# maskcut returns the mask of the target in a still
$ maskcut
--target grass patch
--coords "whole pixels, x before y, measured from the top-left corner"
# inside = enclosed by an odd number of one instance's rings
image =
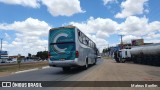
[[[18,71],[31,69],[36,68],[42,68],[44,66],[48,66],[48,62],[34,62],[30,63],[21,63],[20,69],[18,65],[18,64],[13,65],[1,66],[0,67],[0,75],[1,77],[1,73],[10,73]]]

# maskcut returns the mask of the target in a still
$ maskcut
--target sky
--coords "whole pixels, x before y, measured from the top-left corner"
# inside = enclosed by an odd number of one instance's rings
[[[3,50],[7,50],[9,55],[17,55],[19,54],[27,56],[28,53],[35,54],[39,51],[43,51],[48,48],[48,32],[50,28],[60,27],[67,25],[73,25],[77,27],[96,43],[97,46],[100,51],[109,46],[114,46],[120,43],[120,35],[124,35],[123,40],[124,43],[130,43],[132,39],[139,39],[143,38],[145,43],[160,43],[160,0],[0,0],[0,38],[3,38]]]

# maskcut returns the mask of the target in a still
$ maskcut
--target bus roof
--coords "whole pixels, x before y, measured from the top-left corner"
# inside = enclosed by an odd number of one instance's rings
[[[55,30],[63,28],[76,28],[76,26],[70,25],[66,26],[54,28],[49,29],[51,30]]]

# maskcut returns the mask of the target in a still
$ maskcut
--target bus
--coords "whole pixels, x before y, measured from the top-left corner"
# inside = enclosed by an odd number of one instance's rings
[[[95,43],[90,39],[82,32],[76,27],[74,26],[68,25],[70,26],[67,26],[55,28],[50,29],[49,32],[48,50],[49,55],[48,56],[49,62],[49,66],[58,67],[62,67],[63,69],[63,71],[67,71],[71,69],[73,67],[81,66],[85,69],[87,69],[89,64],[91,64],[95,65],[97,61],[98,50]]]

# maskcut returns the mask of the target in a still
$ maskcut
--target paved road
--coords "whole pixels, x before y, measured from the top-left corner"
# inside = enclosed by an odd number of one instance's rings
[[[69,72],[63,72],[61,68],[57,68],[53,67],[40,70],[23,73],[17,74],[12,75],[4,77],[0,77],[0,81],[160,81],[160,67],[153,66],[141,65],[130,63],[116,63],[115,61],[108,59],[100,59],[99,61],[98,59],[98,64],[89,68],[86,70],[75,68]],[[56,89],[63,90],[86,90],[116,90],[114,89],[121,90],[136,89],[142,90],[140,89],[149,90],[159,90],[160,88],[130,88],[124,87],[126,88],[119,87],[121,88],[109,87],[60,87],[56,88],[32,88],[32,90],[58,90]],[[0,90],[2,89],[5,90],[31,90],[31,88],[0,88]]]

